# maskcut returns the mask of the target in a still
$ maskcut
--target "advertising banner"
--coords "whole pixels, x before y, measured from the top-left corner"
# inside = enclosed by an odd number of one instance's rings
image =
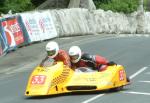
[[[20,14],[24,25],[27,31],[28,35],[29,38],[31,42],[38,41],[39,41],[52,38],[57,37],[57,34],[56,29],[53,22],[52,18],[50,14],[50,12],[46,11],[42,12],[38,12],[26,13],[22,13]]]
[[[0,38],[0,57],[3,53],[3,51],[1,43],[1,36]]]
[[[2,34],[0,32],[0,56],[7,52],[8,48],[8,46],[6,42],[6,40]]]
[[[6,19],[5,18],[1,18],[0,21],[0,32],[1,30],[0,35],[0,55],[2,55],[7,52],[8,48],[8,46],[6,36],[4,32],[4,30],[2,26],[2,21]]]
[[[6,37],[8,46],[10,47],[8,48],[12,48],[11,49],[22,44],[23,42],[24,44],[24,38],[23,33],[18,23],[17,18],[13,17],[15,18],[8,18],[5,20],[1,22],[2,27],[4,31],[5,32],[3,32]]]
[[[37,12],[36,15],[36,20],[40,29],[40,33],[41,31],[40,36],[42,40],[43,40],[52,38],[57,37],[57,33],[53,20],[51,15],[49,11],[46,11],[42,12]]]
[[[28,34],[27,34],[31,42],[40,41],[41,40],[40,37],[40,30],[37,23],[35,17],[36,19],[36,17],[35,13],[29,14],[31,13],[22,13],[21,16],[23,23],[26,29]]]

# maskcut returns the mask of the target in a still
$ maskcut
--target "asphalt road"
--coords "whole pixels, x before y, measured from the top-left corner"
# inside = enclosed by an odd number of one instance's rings
[[[16,51],[10,53],[0,59],[0,103],[121,103],[149,103],[150,99],[150,45],[149,47],[150,41],[150,36],[140,36],[142,35],[135,36],[129,35],[131,36],[109,36],[105,37],[97,35],[88,35],[90,36],[71,37],[55,39],[55,41],[58,41],[61,47],[66,50],[72,45],[79,45],[83,51],[89,52],[92,54],[99,54],[107,58],[107,59],[115,61],[116,63],[124,65],[128,76],[132,79],[132,84],[124,88],[124,90],[119,92],[105,92],[93,93],[75,94],[71,94],[54,96],[50,96],[35,98],[29,98],[24,96],[24,92],[25,90],[28,77],[33,69],[41,60],[46,54],[44,50],[45,46],[48,41],[46,41],[21,48]]]

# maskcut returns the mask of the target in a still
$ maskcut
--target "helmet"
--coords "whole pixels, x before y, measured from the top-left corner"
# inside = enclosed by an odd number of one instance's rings
[[[71,59],[71,62],[76,63],[81,59],[81,51],[80,47],[76,46],[72,46],[69,50],[69,55]]]
[[[48,42],[46,46],[46,50],[48,55],[48,57],[54,58],[58,53],[59,49],[59,47],[57,43],[53,41],[49,42]]]

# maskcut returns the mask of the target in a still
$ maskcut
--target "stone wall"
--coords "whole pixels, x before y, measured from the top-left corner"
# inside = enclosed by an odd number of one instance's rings
[[[91,34],[95,32],[93,29],[94,28],[93,26],[93,22],[92,24],[90,23],[91,19],[91,17],[90,19],[91,13],[86,9],[79,9],[75,8],[77,9],[68,9],[58,10],[54,10],[50,11],[53,17],[54,22],[57,29],[57,31],[59,35],[60,36],[81,35]]]
[[[150,14],[149,12],[143,13],[138,14],[137,12],[131,13],[133,14],[126,15],[122,13],[117,13],[110,11],[105,11],[100,9],[98,10],[89,11],[88,9],[74,8],[70,9],[54,10],[50,10],[51,13],[56,27],[58,32],[59,36],[67,36],[80,35],[93,34],[97,33],[99,34],[103,33],[108,34],[126,34],[145,33],[150,33],[150,29],[149,31],[150,25]]]

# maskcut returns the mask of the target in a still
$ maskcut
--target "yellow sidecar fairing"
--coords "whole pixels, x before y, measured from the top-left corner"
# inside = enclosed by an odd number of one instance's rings
[[[80,92],[84,91],[88,91],[105,90],[113,88],[125,86],[125,85],[129,84],[127,81],[126,73],[123,67],[124,66],[119,65],[109,66],[106,71],[100,72],[95,71],[91,72],[75,72],[74,70],[63,65],[63,62],[58,62],[49,67],[45,67],[37,66],[32,72],[28,81],[25,93],[26,96],[33,96],[50,95],[64,93],[77,91]]]

